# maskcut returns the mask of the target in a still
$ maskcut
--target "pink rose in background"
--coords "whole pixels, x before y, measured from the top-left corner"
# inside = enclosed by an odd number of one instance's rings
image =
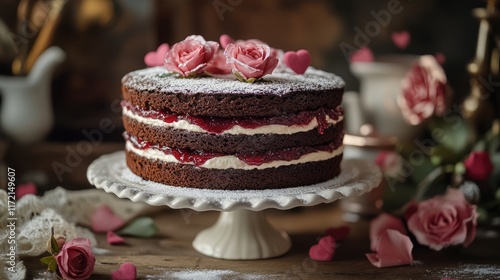
[[[401,156],[397,153],[394,151],[381,151],[377,156],[375,160],[375,163],[380,167],[383,172],[390,176],[394,177],[398,176],[402,168],[403,164],[403,160]]]
[[[196,35],[190,35],[185,40],[176,44],[166,53],[165,60],[165,68],[170,71],[176,72],[185,77],[196,75],[202,73],[205,68],[208,64],[215,56],[217,53],[219,46],[218,42],[209,41],[207,42],[202,36]]]
[[[472,152],[464,162],[465,168],[466,169],[465,176],[467,179],[475,181],[483,181],[488,179],[492,172],[494,168],[492,162],[488,153],[481,151]]]
[[[252,82],[268,74],[271,74],[276,67],[279,61],[277,57],[277,52],[272,50],[269,46],[256,40],[251,40],[247,41],[236,41],[238,42],[228,44],[224,53],[227,59],[228,64],[232,67],[232,71],[240,80],[244,80],[248,82]]]
[[[95,258],[93,255],[91,245],[89,239],[85,238],[74,238],[72,241],[65,243],[56,257],[59,272],[64,279],[73,280],[81,280],[88,279],[94,270]]]
[[[437,196],[431,199],[417,203],[415,211],[407,220],[409,230],[413,233],[420,244],[429,246],[431,248],[438,251],[447,246],[461,244],[465,247],[469,245],[474,239],[476,234],[477,217],[476,206],[469,204],[461,191],[454,189],[448,189],[447,193],[443,196]]]
[[[204,71],[208,74],[213,75],[223,75],[232,73],[231,66],[226,62],[226,58],[223,51],[219,50],[215,56],[213,60],[210,61]]]
[[[434,115],[443,115],[446,104],[447,79],[443,69],[437,61],[434,56],[427,55],[421,57],[411,69],[404,79],[402,85],[402,94],[398,98],[398,104],[402,111],[403,115],[408,122],[413,125],[417,125]]]

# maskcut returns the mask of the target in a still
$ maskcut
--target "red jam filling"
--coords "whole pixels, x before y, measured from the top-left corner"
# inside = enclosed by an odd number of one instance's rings
[[[315,152],[320,151],[332,152],[342,144],[342,137],[337,140],[324,145],[295,147],[282,150],[267,151],[267,152],[259,154],[235,154],[235,156],[249,165],[257,166],[277,160],[290,161],[298,159],[304,155]],[[227,154],[209,152],[198,150],[192,150],[172,148],[156,144],[152,144],[138,137],[129,134],[125,132],[124,135],[125,139],[130,141],[136,149],[144,150],[150,148],[162,151],[164,154],[173,156],[181,163],[190,163],[199,166],[203,164],[210,159],[221,156],[225,156]]]
[[[295,125],[300,126],[308,125],[316,116],[318,124],[317,130],[321,135],[329,126],[326,117],[327,116],[334,120],[338,120],[343,115],[343,111],[341,107],[333,109],[329,108],[323,108],[313,111],[304,111],[294,115],[281,116],[268,118],[225,118],[203,117],[188,115],[180,115],[170,112],[165,111],[147,110],[143,109],[138,106],[134,106],[130,102],[123,100],[121,105],[139,116],[161,120],[167,123],[172,123],[181,120],[185,120],[194,125],[197,125],[206,131],[212,133],[219,134],[238,125],[244,128],[251,129],[267,125],[280,125],[291,126]]]

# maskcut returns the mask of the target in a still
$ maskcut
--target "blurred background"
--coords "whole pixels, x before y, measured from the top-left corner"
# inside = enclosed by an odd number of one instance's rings
[[[312,56],[312,66],[340,75],[346,80],[346,90],[358,90],[359,82],[349,70],[349,62],[341,48],[342,44],[354,46],[358,30],[364,30],[368,23],[375,20],[374,13],[389,9],[389,5],[398,5],[400,12],[392,15],[390,21],[373,36],[369,36],[367,44],[375,55],[394,54],[444,54],[446,61],[443,65],[458,102],[469,93],[469,80],[465,66],[474,58],[479,24],[470,11],[475,7],[484,7],[485,2],[478,0],[400,0],[361,0],[341,1],[319,0],[167,0],[75,0],[60,1],[63,5],[50,45],[58,46],[67,54],[64,62],[57,67],[52,79],[51,101],[54,113],[54,125],[47,137],[41,142],[24,145],[12,142],[2,133],[3,163],[19,170],[20,181],[34,181],[42,188],[52,188],[58,185],[71,189],[88,188],[85,173],[88,164],[99,155],[123,148],[121,116],[118,106],[121,88],[120,79],[128,72],[145,67],[143,60],[145,54],[163,43],[173,44],[192,34],[200,34],[208,40],[218,41],[220,34],[227,34],[236,39],[257,38],[276,48],[287,50],[308,49]],[[1,0],[0,5],[0,17],[18,42],[23,39],[18,28],[19,0]],[[411,42],[404,51],[395,47],[391,40],[391,33],[407,30],[411,35]],[[4,59],[0,67],[1,75],[12,75],[11,64]],[[103,119],[109,129],[102,131]]]

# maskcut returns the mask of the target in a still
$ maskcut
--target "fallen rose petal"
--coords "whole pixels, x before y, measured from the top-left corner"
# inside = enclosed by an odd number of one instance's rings
[[[331,236],[326,236],[321,238],[318,244],[312,246],[309,251],[309,257],[314,260],[319,261],[331,261],[333,258],[336,246],[336,242],[334,238]]]
[[[106,237],[108,244],[112,245],[123,244],[125,243],[125,239],[122,237],[111,231],[108,231]]]
[[[340,242],[342,242],[346,240],[350,232],[350,227],[346,226],[341,226],[343,227],[333,228],[328,228],[325,233],[325,235],[328,235],[334,237],[335,241]]]
[[[21,184],[17,186],[15,190],[16,198],[18,200],[22,197],[28,194],[31,194],[36,195],[37,193],[37,186],[33,183],[27,183],[25,184]]]
[[[407,231],[402,222],[401,219],[389,214],[383,213],[373,220],[371,221],[370,226],[370,247],[372,251],[376,251],[376,247],[381,235],[389,229],[395,230],[403,234],[407,234]]]
[[[107,206],[103,205],[104,206],[99,207],[95,210],[91,216],[91,227],[94,232],[103,233],[109,231],[113,231],[120,228],[125,224],[123,220],[119,217],[115,215],[111,209]]]
[[[408,236],[403,234],[396,230],[388,229],[381,235],[376,247],[376,253],[370,253],[365,255],[371,263],[375,266],[380,268],[397,266],[406,265],[411,265],[413,262],[413,258],[411,252],[413,248],[413,244]]]
[[[120,267],[120,268],[112,273],[112,280],[133,280],[137,279],[137,271],[136,267],[133,263],[129,262],[124,262]]]

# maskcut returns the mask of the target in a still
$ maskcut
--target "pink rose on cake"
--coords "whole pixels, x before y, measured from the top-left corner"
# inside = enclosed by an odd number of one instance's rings
[[[209,41],[207,42],[202,36],[196,35],[190,35],[185,40],[175,44],[166,54],[165,59],[165,68],[170,71],[179,73],[184,77],[188,77],[195,76],[204,72],[204,70],[216,55],[218,51],[219,45],[217,42]]]
[[[447,246],[461,244],[465,247],[469,245],[474,239],[476,234],[477,215],[476,206],[469,204],[461,191],[454,189],[449,189],[444,196],[438,196],[411,206],[406,214],[408,227],[420,244],[429,246],[432,249],[438,251]]]
[[[240,80],[252,83],[266,75],[271,74],[278,64],[279,61],[277,57],[277,53],[271,49],[268,45],[256,40],[251,40],[247,41],[238,41],[234,43],[230,43],[227,45],[224,53],[227,59],[228,64],[231,66],[233,72],[239,80]]]
[[[402,94],[398,99],[398,103],[407,122],[413,125],[417,125],[434,115],[441,115],[445,112],[446,104],[447,78],[443,70],[433,55],[427,55],[421,57],[411,69],[404,79],[402,85],[403,89]]]

